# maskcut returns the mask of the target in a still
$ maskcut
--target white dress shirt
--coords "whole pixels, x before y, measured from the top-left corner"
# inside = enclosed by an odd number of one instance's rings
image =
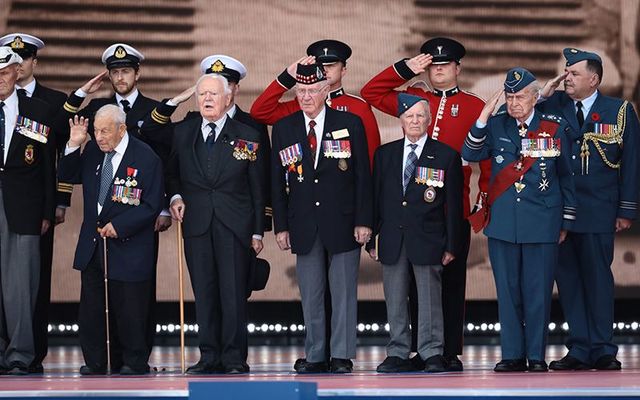
[[[17,92],[14,90],[12,94],[8,98],[3,101],[5,103],[3,109],[5,116],[5,126],[4,149],[3,159],[6,164],[7,157],[9,150],[11,141],[16,125],[17,118],[19,111],[19,106]]]
[[[584,118],[584,122],[590,119],[588,116],[591,109],[594,103],[597,98],[599,92],[596,90],[592,95],[582,100],[581,99],[582,105],[582,109]],[[576,114],[578,110],[576,105],[577,101],[575,99],[574,101],[574,105]]]
[[[129,107],[131,107],[132,108],[139,94],[139,92],[137,88],[133,88],[135,89],[126,97],[124,97],[117,93],[115,95],[118,107],[122,110],[124,111],[124,108],[121,102],[123,100],[127,100],[129,103]]]
[[[32,79],[32,81],[23,87],[20,87],[20,86],[16,84],[16,89],[23,89],[25,90],[28,97],[32,97],[33,94],[35,90],[36,84],[36,80],[34,79]]]
[[[405,169],[408,156],[411,151],[410,144],[416,144],[417,146],[414,151],[416,154],[418,160],[419,160],[427,138],[426,132],[420,139],[415,142],[411,142],[405,135],[404,146],[402,166],[401,177],[404,183],[404,169]]]

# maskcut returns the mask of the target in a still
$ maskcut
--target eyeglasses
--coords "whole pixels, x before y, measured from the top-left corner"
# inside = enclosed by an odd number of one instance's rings
[[[297,88],[296,87],[295,92],[298,97],[303,97],[308,94],[310,96],[315,96],[317,95],[324,90],[325,86],[320,88],[312,89],[307,89]]]

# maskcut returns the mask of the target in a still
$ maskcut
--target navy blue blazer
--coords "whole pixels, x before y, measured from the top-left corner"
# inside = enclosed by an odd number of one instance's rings
[[[485,236],[513,243],[557,243],[561,229],[569,230],[575,218],[576,203],[574,182],[569,163],[569,156],[565,149],[569,147],[565,133],[567,126],[563,119],[555,116],[546,117],[537,110],[527,131],[537,131],[542,117],[560,122],[555,138],[561,139],[561,156],[537,158],[530,170],[524,174],[522,182],[525,186],[518,194],[514,184],[497,198],[491,208],[490,222],[484,230]],[[474,125],[469,133],[462,150],[462,156],[465,160],[477,162],[488,158],[492,159],[490,185],[500,171],[520,157],[522,139],[519,135],[516,120],[503,111],[489,119],[486,127],[481,129]],[[542,185],[543,179],[547,181],[548,185]]]
[[[392,265],[398,261],[403,240],[408,260],[415,265],[440,265],[445,250],[459,257],[463,224],[463,176],[461,159],[458,153],[447,145],[427,137],[425,144],[416,166],[444,170],[444,187],[434,187],[435,197],[432,202],[425,201],[425,191],[430,187],[425,184],[418,184],[413,177],[407,187],[406,193],[403,193],[403,167],[404,138],[384,145],[377,149],[374,156],[373,180],[374,186],[374,236],[378,235],[378,258],[383,264]],[[374,240],[367,243],[367,250],[375,246]]]
[[[556,91],[553,96],[536,106],[542,111],[562,115],[568,122],[569,129],[568,133],[569,139],[568,146],[562,148],[570,155],[571,169],[574,174],[577,198],[577,220],[571,230],[576,232],[605,233],[615,231],[615,218],[635,219],[637,214],[640,186],[640,125],[635,110],[629,102],[625,108],[626,117],[622,133],[623,145],[599,143],[601,148],[609,161],[613,163],[620,163],[620,169],[609,167],[604,161],[592,142],[588,142],[590,155],[588,173],[582,169],[581,149],[584,133],[593,132],[596,123],[600,123],[617,125],[618,114],[623,104],[623,99],[606,96],[599,93],[585,120],[582,129],[578,124],[573,100],[563,91]]]
[[[154,229],[155,221],[162,209],[164,198],[163,173],[161,160],[147,144],[129,134],[129,142],[114,178],[126,179],[128,167],[137,169],[137,188],[142,190],[139,206],[117,202],[108,197],[100,214],[97,214],[97,198],[99,190],[104,154],[92,140],[87,143],[82,153],[77,150],[61,158],[59,165],[58,179],[76,184],[82,184],[83,190],[84,215],[74,259],[74,268],[83,271],[86,267],[96,251],[102,252],[102,246],[98,245],[102,240],[96,230],[111,222],[118,235],[117,239],[107,239],[109,279],[131,282],[149,280],[154,276],[155,255],[154,246]]]

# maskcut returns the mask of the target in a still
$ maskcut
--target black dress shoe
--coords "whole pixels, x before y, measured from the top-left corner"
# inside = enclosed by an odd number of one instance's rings
[[[350,359],[332,358],[330,365],[330,371],[333,373],[343,374],[344,373],[351,373],[353,369],[353,364]]]
[[[508,359],[506,360],[501,360],[494,368],[494,372],[522,372],[527,371],[527,367],[526,363],[524,359]]]
[[[621,370],[621,362],[617,360],[617,358],[613,355],[604,355],[597,359],[594,365],[595,369],[600,370],[607,370],[612,371]]]
[[[294,364],[294,370],[296,370],[297,372],[298,368],[299,368],[306,363],[306,358],[297,358]]]
[[[537,360],[528,360],[528,371],[531,372],[548,372],[548,367],[546,362],[545,361]]]
[[[134,368],[127,365],[123,365],[120,369],[119,371],[120,375],[143,375],[148,374],[150,370],[148,366],[145,368]]]
[[[435,373],[446,372],[447,370],[446,362],[443,356],[438,354],[430,357],[425,360],[424,372],[429,373]]]
[[[80,367],[79,373],[84,376],[97,375],[105,375],[106,373],[106,369],[92,368],[86,365]]]
[[[302,374],[325,373],[327,373],[329,370],[328,366],[326,362],[309,362],[305,360],[304,361],[294,364],[294,368],[297,373]]]
[[[231,364],[225,365],[224,370],[225,374],[244,374],[249,373],[250,369],[248,365],[245,363],[242,363],[238,364]]]
[[[424,361],[419,354],[415,354],[414,356],[410,358],[410,361],[413,367],[414,372],[415,371],[423,371],[425,367],[425,363]]]
[[[457,355],[452,355],[454,356],[445,356],[447,371],[452,372],[462,372],[463,370],[463,364],[461,360],[459,359]]]
[[[199,375],[214,374],[222,372],[220,366],[216,363],[211,363],[200,361],[194,365],[186,369],[186,374],[191,375]]]
[[[570,355],[566,355],[566,356],[559,360],[553,361],[549,364],[549,369],[554,370],[566,371],[569,370],[588,370],[592,368],[587,364]]]
[[[38,364],[33,364],[29,366],[29,370],[28,368],[30,374],[42,374],[44,373],[44,369],[42,364],[40,363]]]
[[[379,373],[397,373],[410,372],[414,370],[413,365],[409,359],[404,359],[400,357],[394,356],[389,356],[379,365],[377,366],[376,371]]]
[[[19,376],[24,376],[29,374],[29,371],[27,366],[14,364],[15,365],[11,365],[6,374],[8,375]]]

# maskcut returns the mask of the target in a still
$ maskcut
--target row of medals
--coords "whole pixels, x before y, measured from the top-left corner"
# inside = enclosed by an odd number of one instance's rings
[[[120,185],[124,184],[127,187],[136,187],[137,185],[137,181],[135,178],[131,180],[131,177],[127,177],[126,182],[124,179],[120,179],[116,178],[114,181],[115,186],[116,185]],[[136,206],[140,204],[140,200],[138,199],[131,199],[130,201],[128,197],[122,197],[120,201],[124,204],[129,204],[127,203],[131,202],[131,204]]]

